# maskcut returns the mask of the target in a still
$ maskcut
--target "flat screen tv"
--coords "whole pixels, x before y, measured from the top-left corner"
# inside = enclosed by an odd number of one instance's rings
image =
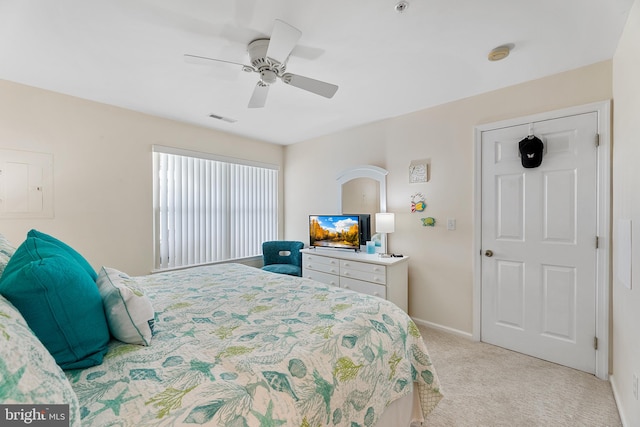
[[[335,215],[309,215],[309,223],[310,247],[360,250],[360,245],[365,243],[370,237],[369,215],[351,214],[339,214]]]

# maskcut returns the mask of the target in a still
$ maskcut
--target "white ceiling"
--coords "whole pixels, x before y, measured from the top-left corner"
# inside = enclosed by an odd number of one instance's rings
[[[390,117],[392,117],[612,58],[633,0],[407,0],[409,7],[403,14],[395,11],[396,0],[38,0],[0,0],[0,79],[7,80],[279,144],[289,144]],[[213,62],[206,66],[186,62],[182,55],[186,53],[249,64],[246,46],[253,39],[270,36],[275,18],[283,20],[301,30],[303,35],[288,62],[286,71],[339,85],[338,93],[330,100],[277,81],[270,89],[265,109],[246,108],[259,75],[242,72],[239,66]],[[509,57],[501,62],[488,62],[487,55],[492,48],[505,44],[515,45]],[[212,113],[238,120],[231,124],[207,117]]]

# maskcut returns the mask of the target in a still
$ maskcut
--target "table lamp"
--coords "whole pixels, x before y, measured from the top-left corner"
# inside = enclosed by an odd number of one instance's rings
[[[375,216],[376,227],[375,225],[376,233],[382,234],[382,247],[383,255],[388,255],[387,240],[387,234],[395,231],[395,213],[376,213]]]

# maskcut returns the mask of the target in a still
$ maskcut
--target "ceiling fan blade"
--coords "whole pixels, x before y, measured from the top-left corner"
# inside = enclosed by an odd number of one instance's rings
[[[251,98],[248,105],[248,108],[261,108],[265,106],[267,96],[269,90],[269,86],[259,81],[256,86],[254,90]]]
[[[282,81],[285,83],[327,98],[332,98],[338,89],[338,86],[332,84],[306,77],[288,73],[285,73],[282,77]]]
[[[186,62],[196,64],[207,64],[207,65],[211,63],[211,61],[218,62],[226,63],[234,65],[242,66],[243,71],[257,71],[256,69],[248,65],[231,61],[224,60],[188,54],[184,54],[184,58]]]
[[[301,31],[283,21],[276,19],[274,25],[267,51],[266,56],[271,59],[283,65],[287,60],[291,52],[296,45],[302,34]]]

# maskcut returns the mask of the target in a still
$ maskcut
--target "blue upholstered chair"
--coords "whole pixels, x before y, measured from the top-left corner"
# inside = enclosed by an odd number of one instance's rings
[[[302,258],[300,250],[304,248],[304,243],[299,241],[267,241],[262,244],[264,266],[261,269],[276,273],[298,276],[302,276]]]

